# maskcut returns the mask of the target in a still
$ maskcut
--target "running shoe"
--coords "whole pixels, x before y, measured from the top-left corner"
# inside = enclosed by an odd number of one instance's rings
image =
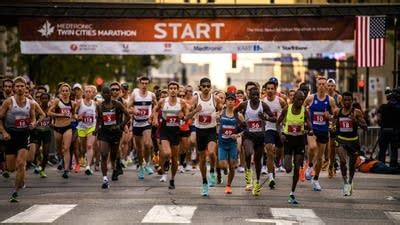
[[[231,186],[227,186],[229,185],[225,186],[225,188],[224,193],[227,194],[232,194],[232,190]]]
[[[68,171],[66,170],[65,170],[62,175],[62,176],[64,179],[68,179],[69,177]]]
[[[321,191],[322,189],[320,185],[318,180],[313,180],[311,181],[312,185],[313,191]]]
[[[85,171],[85,174],[88,176],[93,175],[93,171],[91,169],[87,167]]]
[[[223,179],[221,175],[222,174],[217,174],[217,184],[222,184],[223,183]]]
[[[308,167],[305,172],[305,179],[307,180],[311,180],[312,178],[312,171],[313,171],[312,167]]]
[[[10,176],[8,171],[4,171],[2,174],[3,177],[5,178],[9,178]]]
[[[138,174],[137,174],[139,179],[142,179],[140,180],[144,179],[144,170],[143,166],[140,166],[138,170]]]
[[[12,203],[16,203],[19,202],[17,198],[18,197],[18,193],[15,191],[14,191],[11,196],[9,201]]]
[[[133,165],[133,161],[129,156],[127,160],[126,159],[126,164],[128,167]]]
[[[169,182],[169,186],[168,189],[175,189],[175,187],[174,180],[170,180]]]
[[[262,188],[260,183],[257,181],[255,181],[254,184],[253,191],[252,189],[252,194],[255,196],[259,196]]]
[[[214,187],[216,184],[216,177],[215,173],[210,173],[209,178],[209,182],[210,180],[209,185],[210,187]]]
[[[39,174],[41,170],[41,167],[40,166],[36,166],[34,169],[34,172],[35,174]]]
[[[42,178],[46,178],[47,176],[47,175],[44,170],[41,170],[39,173],[40,177]]]
[[[163,174],[160,179],[160,182],[167,182],[168,177],[167,174]]]
[[[293,204],[298,204],[298,202],[295,197],[294,195],[289,195],[288,203]]]
[[[251,191],[253,187],[252,182],[252,171],[251,169],[247,170],[246,168],[245,173],[245,177],[246,185],[245,190],[247,191]]]
[[[274,189],[276,184],[275,180],[272,178],[273,179],[269,179],[269,184],[268,182],[270,189]]]
[[[124,174],[122,167],[123,169],[123,165],[122,162],[118,161],[120,162],[117,161],[116,165],[116,169],[118,173],[118,175],[123,175],[123,172]]]
[[[303,167],[301,167],[299,171],[299,180],[302,182],[306,181],[305,180],[305,171]]]
[[[193,171],[192,166],[188,165],[185,169],[186,172],[190,172]]]
[[[179,173],[184,173],[185,171],[184,167],[181,165],[179,165],[178,168]]]
[[[245,168],[241,166],[240,165],[237,169],[238,173],[244,173],[245,172]]]
[[[78,162],[75,166],[74,171],[75,173],[79,173],[80,171],[80,165]]]
[[[202,189],[201,192],[202,196],[208,196],[209,193],[208,188],[208,184],[207,183],[203,183],[202,185]]]
[[[278,172],[286,172],[285,168],[282,167],[284,166],[280,166],[278,169]]]
[[[113,181],[117,181],[118,179],[118,171],[117,170],[113,170],[112,176],[111,180]]]
[[[262,168],[261,172],[263,175],[267,175],[268,171],[267,173],[267,167],[266,166],[262,166]]]
[[[108,189],[110,187],[109,182],[108,180],[103,180],[102,187],[102,189]]]
[[[350,184],[344,184],[343,191],[343,195],[346,196],[350,196],[351,194],[352,185]]]
[[[146,165],[145,167],[144,165],[144,169],[146,173],[146,174],[151,175],[154,173],[154,172],[150,165]]]

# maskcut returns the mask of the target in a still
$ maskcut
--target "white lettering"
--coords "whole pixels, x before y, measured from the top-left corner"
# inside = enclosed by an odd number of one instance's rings
[[[154,28],[157,33],[154,36],[154,38],[159,39],[163,39],[167,37],[167,32],[163,29],[166,27],[166,23],[158,23],[156,24],[155,24]]]
[[[196,26],[196,30],[197,30],[196,34],[196,38],[200,39],[203,34],[204,38],[208,39],[211,37],[209,36],[210,26],[208,24],[202,23],[198,23]]]
[[[168,26],[173,28],[173,39],[177,39],[178,37],[178,27],[182,27],[182,24],[180,23],[169,23]]]
[[[212,23],[211,26],[214,27],[215,27],[215,37],[216,39],[220,39],[221,37],[221,28],[225,26],[224,23]]]
[[[191,27],[190,24],[187,23],[185,26],[181,36],[181,39],[184,39],[188,37],[194,39],[195,37],[195,36]]]

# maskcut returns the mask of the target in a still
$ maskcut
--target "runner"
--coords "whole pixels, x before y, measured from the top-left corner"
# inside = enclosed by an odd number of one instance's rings
[[[94,95],[94,89],[90,86],[86,86],[84,89],[84,99],[76,101],[77,105],[75,109],[75,115],[78,119],[79,123],[77,127],[80,145],[81,154],[85,155],[86,151],[86,164],[85,175],[93,175],[93,171],[91,170],[91,166],[93,158],[94,153],[93,148],[95,141],[95,137],[94,133],[96,129],[96,104],[93,99]]]
[[[309,129],[311,125],[309,119],[309,112],[303,105],[305,98],[305,96],[303,92],[299,90],[295,94],[293,101],[290,105],[284,108],[278,120],[277,124],[281,124],[283,122],[284,126],[283,130],[284,136],[284,151],[285,156],[284,163],[286,172],[289,173],[293,170],[293,177],[291,190],[288,202],[292,204],[299,204],[295,197],[295,191],[299,177],[299,173],[300,169],[303,165],[305,150],[305,129],[304,125],[306,124]],[[292,163],[295,165],[293,169]]]
[[[173,81],[168,84],[168,97],[161,99],[154,109],[154,116],[153,123],[157,128],[160,124],[160,134],[161,144],[160,165],[164,165],[164,162],[171,160],[172,163],[171,168],[171,176],[169,182],[169,189],[175,189],[175,185],[174,180],[178,167],[179,150],[180,132],[179,128],[181,119],[186,115],[188,111],[186,103],[180,98],[177,97],[179,88],[179,84]],[[159,181],[166,182],[168,176],[162,171],[163,175]],[[159,125],[158,117],[158,113],[161,109],[162,121]]]
[[[211,81],[207,78],[202,78],[200,81],[200,93],[194,97],[194,104],[196,107],[185,119],[189,119],[196,115],[195,121],[197,150],[199,154],[200,164],[200,168],[203,181],[201,191],[202,196],[208,196],[208,189],[209,185],[212,187],[216,185],[216,177],[215,173],[216,163],[216,151],[217,143],[216,125],[217,127],[216,118],[216,112],[222,109],[222,103],[220,99],[212,94],[211,89]],[[206,159],[208,155],[210,162],[210,175],[209,179],[210,183],[208,184],[207,176]]]
[[[150,175],[154,173],[150,165],[152,147],[151,130],[151,124],[150,124],[152,113],[152,109],[157,103],[155,94],[147,90],[151,80],[147,77],[139,77],[138,80],[138,89],[134,89],[132,93],[130,101],[129,106],[133,106],[133,112],[134,116],[133,121],[133,131],[136,147],[137,147],[139,163],[138,176],[139,179],[144,179],[144,172]]]
[[[279,154],[274,153],[278,153],[277,149],[282,148],[283,146],[280,135],[280,130],[278,130],[276,122],[272,122],[266,121],[265,126],[265,137],[264,141],[265,145],[265,151],[267,154],[267,164],[268,172],[269,186],[272,190],[276,183],[274,179],[275,174],[274,163],[274,158],[276,155],[279,161],[280,159]],[[273,81],[268,81],[265,85],[266,92],[266,96],[263,100],[269,107],[272,112],[277,119],[281,115],[282,109],[286,107],[286,103],[284,99],[277,96],[277,87]]]
[[[9,178],[9,173],[6,164],[6,154],[5,141],[3,136],[1,134],[0,139],[0,168],[2,171],[2,176],[5,178]],[[13,80],[9,79],[5,79],[3,82],[3,91],[1,92],[0,93],[1,94],[0,101],[1,106],[5,100],[14,95],[13,90]]]
[[[129,114],[125,107],[119,101],[111,100],[111,92],[110,88],[106,86],[102,90],[102,94],[104,101],[97,106],[97,125],[96,123],[97,136],[99,144],[99,148],[101,155],[101,167],[103,178],[102,188],[105,189],[109,188],[109,181],[107,175],[107,166],[108,158],[110,157],[111,164],[113,171],[112,180],[118,180],[118,176],[119,174],[116,167],[116,163],[119,146],[120,141],[124,127],[129,121]]]
[[[318,180],[321,169],[322,163],[322,157],[327,144],[329,140],[329,121],[331,117],[329,112],[333,112],[336,108],[333,98],[329,97],[326,92],[326,78],[320,77],[317,81],[317,93],[312,95],[308,96],[304,103],[306,107],[309,106],[311,122],[312,126],[313,135],[307,136],[307,140],[309,148],[309,167],[306,171],[306,179],[311,181],[312,187],[314,191],[321,191],[321,187]],[[315,177],[311,180],[312,169],[315,164]]]
[[[59,98],[56,98],[51,105],[47,114],[54,118],[54,123],[53,128],[55,141],[58,149],[59,155],[63,157],[64,169],[62,176],[65,180],[69,178],[70,163],[71,157],[70,150],[72,139],[72,131],[71,122],[73,109],[73,105],[70,99],[71,91],[71,87],[65,83],[61,83],[58,90],[59,94]]]
[[[179,153],[179,163],[178,170],[180,173],[184,173],[186,169],[191,168],[187,166],[190,161],[190,155],[191,154],[187,154],[191,152],[190,135],[191,134],[190,127],[192,124],[192,119],[186,120],[188,121],[181,120],[180,130],[179,134],[180,138]],[[182,99],[186,97],[185,87],[180,87],[179,93],[178,97]],[[184,101],[184,105],[185,103],[188,110],[191,106],[190,103]],[[186,157],[189,155],[189,159]]]
[[[6,148],[6,156],[7,168],[10,172],[16,170],[15,188],[10,198],[10,202],[17,202],[18,192],[24,185],[25,179],[25,171],[27,152],[29,134],[29,130],[34,128],[36,124],[35,110],[30,100],[25,97],[24,95],[26,88],[26,80],[21,77],[16,77],[13,82],[13,87],[15,92],[15,96],[12,96],[6,99],[0,109],[0,131],[4,137]]]
[[[72,166],[73,162],[72,158],[74,155],[75,159],[74,172],[78,173],[80,172],[80,168],[86,164],[85,159],[82,154],[80,148],[80,140],[78,136],[77,125],[78,127],[79,122],[75,116],[75,111],[73,111],[74,116],[71,118],[72,138],[70,150],[71,152],[71,157],[70,166],[72,170]],[[75,83],[72,88],[73,92],[71,94],[70,98],[73,104],[75,110],[76,103],[81,101],[83,98],[83,89],[81,84],[77,83]]]
[[[340,159],[340,168],[344,182],[343,193],[344,196],[351,196],[353,189],[353,179],[355,172],[355,168],[357,157],[360,156],[360,143],[358,133],[358,128],[359,126],[367,132],[367,126],[361,111],[352,107],[353,99],[353,95],[349,92],[344,92],[343,95],[343,107],[336,110],[334,114],[335,120],[338,128],[336,140],[339,146],[338,150],[338,154]],[[347,176],[347,155],[349,158],[349,176]]]
[[[245,153],[245,161],[246,167],[245,171],[246,191],[252,191],[253,195],[257,196],[260,195],[261,189],[261,185],[259,181],[261,174],[261,160],[263,152],[264,147],[264,143],[265,125],[264,120],[272,122],[276,122],[276,119],[270,110],[267,104],[261,101],[260,100],[260,95],[259,88],[253,86],[249,91],[249,100],[243,102],[235,109],[235,113],[239,112],[244,115],[246,126],[243,136],[243,142]],[[254,161],[256,172],[256,181],[254,181],[254,189],[252,182],[253,177],[253,173],[251,169],[251,161],[254,154]],[[268,116],[264,115],[267,114]]]
[[[232,194],[232,189],[231,185],[234,178],[235,172],[235,167],[237,163],[238,154],[237,145],[237,139],[241,136],[239,133],[239,127],[240,121],[244,121],[243,116],[240,120],[238,114],[234,112],[236,97],[235,93],[226,93],[226,99],[225,104],[226,108],[220,113],[220,123],[218,135],[218,157],[220,168],[225,170],[229,168],[227,183],[225,189],[225,194]]]

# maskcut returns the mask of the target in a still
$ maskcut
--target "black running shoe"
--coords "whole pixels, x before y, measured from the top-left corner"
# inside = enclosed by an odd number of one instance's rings
[[[9,178],[10,176],[8,171],[4,171],[2,175],[4,178]]]
[[[118,175],[123,175],[123,170],[121,164],[123,163],[117,163],[116,168],[117,173],[118,171]]]
[[[18,197],[18,193],[17,192],[13,192],[11,196],[9,201],[12,203],[16,203],[19,202],[17,198]]]
[[[171,189],[175,189],[174,180],[170,180],[170,183],[168,188]]]
[[[103,180],[102,187],[102,189],[108,189],[110,186],[108,180]]]
[[[64,171],[62,175],[62,176],[64,179],[68,179],[69,178],[68,171]]]
[[[118,176],[119,174],[117,170],[113,170],[112,177],[112,181],[117,181],[118,180]]]

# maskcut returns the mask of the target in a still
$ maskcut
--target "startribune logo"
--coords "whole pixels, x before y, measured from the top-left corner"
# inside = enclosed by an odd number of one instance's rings
[[[54,33],[54,26],[51,26],[50,22],[47,19],[46,21],[38,31],[43,36],[47,38],[53,33]]]

